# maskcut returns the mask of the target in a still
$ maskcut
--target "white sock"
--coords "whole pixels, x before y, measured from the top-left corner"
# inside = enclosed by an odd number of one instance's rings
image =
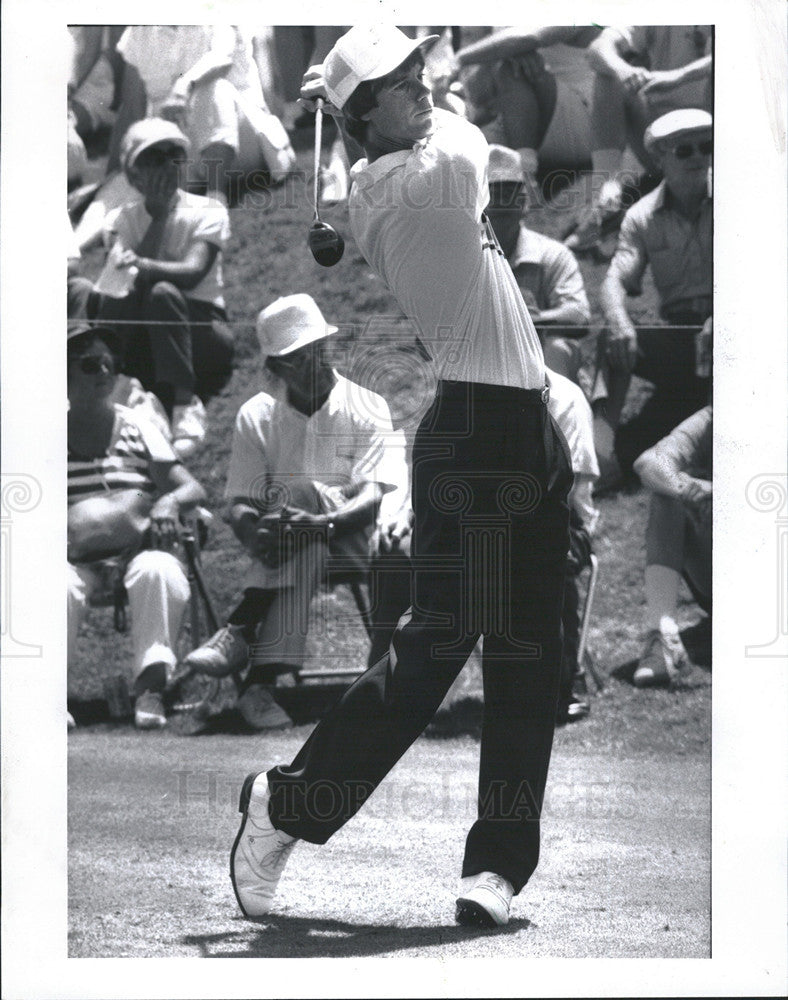
[[[679,631],[675,618],[678,599],[680,576],[678,571],[662,565],[655,564],[646,566],[645,575],[646,615],[645,624],[646,630],[659,629],[668,633]]]

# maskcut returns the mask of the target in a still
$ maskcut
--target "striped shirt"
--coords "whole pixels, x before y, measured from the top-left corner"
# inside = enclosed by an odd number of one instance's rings
[[[158,492],[150,472],[150,462],[174,463],[177,459],[170,445],[158,429],[142,416],[119,404],[115,404],[115,419],[108,448],[102,456],[87,458],[68,449],[67,492],[69,505],[86,498],[104,496],[111,492],[131,489],[142,491],[152,497]]]

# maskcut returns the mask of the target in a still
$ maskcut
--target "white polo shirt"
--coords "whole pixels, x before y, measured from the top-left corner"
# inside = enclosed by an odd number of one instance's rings
[[[309,417],[288,403],[285,385],[277,379],[271,380],[270,391],[262,391],[243,404],[236,417],[225,495],[228,502],[243,497],[264,512],[277,509],[289,494],[297,497],[300,487],[315,488],[327,513],[343,505],[357,489],[370,482],[378,483],[385,491],[378,517],[379,523],[387,523],[407,500],[408,480],[404,433],[393,429],[388,406],[382,397],[336,373],[336,383],[323,406]],[[255,560],[245,586],[273,587],[287,579],[287,570],[271,570]],[[368,556],[373,537],[370,531],[357,538],[358,554]],[[352,538],[344,541],[346,550],[355,543]]]
[[[536,389],[544,386],[544,362],[540,343],[510,267],[498,247],[490,226],[480,221],[489,197],[487,178],[488,144],[479,129],[450,112],[434,111],[434,132],[412,148],[384,155],[370,164],[364,158],[353,167],[349,207],[352,232],[368,263],[388,285],[406,316],[415,324],[441,379]]]

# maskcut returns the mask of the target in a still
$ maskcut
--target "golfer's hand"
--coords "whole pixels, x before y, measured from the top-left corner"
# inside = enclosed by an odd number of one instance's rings
[[[316,112],[318,99],[323,101],[322,110],[326,113],[338,118],[342,118],[342,112],[330,103],[325,88],[322,63],[309,68],[304,75],[298,103],[308,111],[312,113]]]
[[[607,335],[607,358],[612,368],[621,371],[633,371],[637,356],[637,335],[634,328],[622,328],[615,330],[610,330]]]

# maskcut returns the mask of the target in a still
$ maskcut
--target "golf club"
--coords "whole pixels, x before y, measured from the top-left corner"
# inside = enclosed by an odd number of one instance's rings
[[[316,262],[322,266],[329,267],[336,265],[342,257],[344,252],[344,239],[332,227],[319,219],[318,204],[320,189],[320,159],[322,139],[322,114],[323,100],[318,98],[316,104],[314,164],[314,218],[308,234],[308,245]]]

